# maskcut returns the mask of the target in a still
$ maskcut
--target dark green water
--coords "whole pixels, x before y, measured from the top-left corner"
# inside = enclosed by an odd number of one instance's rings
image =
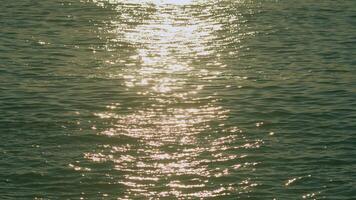
[[[1,0],[0,12],[0,199],[262,199],[356,199],[356,0],[333,0],[193,1],[186,0],[148,1],[101,0],[95,1],[65,0]]]

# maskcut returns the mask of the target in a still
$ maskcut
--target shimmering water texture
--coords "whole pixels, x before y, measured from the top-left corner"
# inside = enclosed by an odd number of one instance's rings
[[[356,94],[355,48],[356,34],[356,1],[349,0],[341,1],[322,0],[259,1],[245,0],[241,1],[147,0],[109,0],[15,1],[5,0],[0,6],[0,133],[0,199],[284,199],[353,199],[356,195],[356,148],[355,144]]]

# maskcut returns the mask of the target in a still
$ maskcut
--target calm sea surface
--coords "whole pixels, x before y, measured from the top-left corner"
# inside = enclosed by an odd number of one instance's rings
[[[210,0],[205,1],[179,0],[1,0],[0,9],[0,199],[203,199],[255,199],[259,200],[270,199],[356,199],[356,0]]]

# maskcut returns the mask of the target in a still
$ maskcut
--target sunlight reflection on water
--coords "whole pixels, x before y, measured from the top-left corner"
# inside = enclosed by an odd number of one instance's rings
[[[0,199],[261,199],[352,199],[355,195],[353,187],[356,183],[352,167],[356,160],[355,131],[356,108],[355,25],[356,1],[308,0],[281,1],[269,0],[194,0],[190,1],[118,0],[89,0],[25,1],[3,1],[0,10],[0,92],[0,136]]]
[[[239,128],[232,124],[224,124],[229,114],[229,110],[219,105],[218,90],[213,92],[204,88],[214,88],[214,82],[220,79],[226,65],[221,62],[218,52],[220,44],[216,33],[222,29],[222,25],[217,21],[211,18],[197,16],[182,7],[172,7],[168,5],[157,7],[147,20],[129,29],[120,27],[112,32],[116,33],[119,41],[135,45],[135,53],[129,57],[130,61],[106,61],[114,65],[121,65],[125,67],[117,74],[110,74],[109,77],[121,77],[128,91],[134,91],[138,97],[149,99],[151,103],[145,103],[131,109],[128,113],[120,112],[120,108],[108,106],[108,111],[94,114],[104,120],[110,121],[111,127],[104,130],[98,134],[109,137],[127,137],[136,142],[121,146],[107,146],[110,150],[106,153],[86,153],[85,157],[95,162],[114,162],[114,169],[125,174],[116,182],[127,187],[125,194],[128,198],[144,196],[156,198],[161,197],[197,197],[202,198],[222,196],[237,193],[247,192],[257,184],[248,179],[244,179],[239,182],[229,182],[224,184],[224,178],[229,179],[232,173],[241,168],[252,169],[256,163],[242,161],[247,156],[234,151],[243,148],[257,148],[264,142],[260,141],[250,142],[244,141]],[[191,1],[149,1],[158,4],[187,4]]]

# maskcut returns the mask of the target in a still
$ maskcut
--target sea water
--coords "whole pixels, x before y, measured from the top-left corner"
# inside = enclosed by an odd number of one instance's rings
[[[209,0],[205,1],[183,0],[23,0],[16,1],[2,0],[0,7],[0,199],[262,199],[354,199],[356,195],[356,1],[350,0],[237,0]]]

